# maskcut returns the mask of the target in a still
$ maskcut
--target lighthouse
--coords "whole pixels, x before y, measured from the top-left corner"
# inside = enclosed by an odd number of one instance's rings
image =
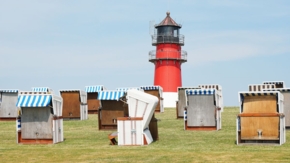
[[[163,89],[164,107],[176,107],[177,95],[177,88],[182,86],[181,64],[187,61],[187,52],[180,49],[184,44],[184,36],[180,34],[181,25],[176,23],[170,16],[170,12],[167,11],[165,19],[158,24],[155,24],[155,31],[152,35],[152,45],[156,46],[156,50],[149,51],[149,61],[154,63],[155,67],[154,78],[154,84],[162,87]]]

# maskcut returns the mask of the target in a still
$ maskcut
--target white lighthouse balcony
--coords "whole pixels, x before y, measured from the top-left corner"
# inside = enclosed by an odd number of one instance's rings
[[[174,60],[182,62],[180,63],[187,62],[187,52],[182,50],[183,51],[168,51],[170,50],[166,51],[167,50],[159,51],[153,50],[149,52],[149,60],[150,62],[154,62],[158,60]]]
[[[154,45],[154,46],[160,43],[173,43],[178,44],[183,46],[184,44],[184,35],[178,34],[180,35],[151,35],[152,37],[152,45]]]

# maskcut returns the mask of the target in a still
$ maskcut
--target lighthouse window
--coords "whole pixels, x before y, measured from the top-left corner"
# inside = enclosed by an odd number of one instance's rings
[[[177,37],[177,30],[174,30],[174,37]]]
[[[179,28],[174,26],[160,26],[162,27],[158,27],[157,31],[158,35],[169,36],[174,36],[172,35],[177,36],[178,36],[179,32]]]

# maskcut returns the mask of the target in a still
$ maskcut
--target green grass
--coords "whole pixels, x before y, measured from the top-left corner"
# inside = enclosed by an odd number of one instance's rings
[[[65,141],[61,143],[52,145],[26,145],[16,144],[16,135],[15,122],[0,122],[0,162],[93,162],[184,162],[290,162],[290,143],[287,142],[281,146],[263,145],[248,145],[238,146],[235,144],[236,138],[236,116],[238,113],[238,107],[226,107],[222,115],[222,130],[218,131],[183,131],[183,119],[176,119],[176,113],[175,109],[165,109],[165,113],[156,113],[155,116],[161,121],[158,121],[159,140],[147,146],[115,146],[109,145],[107,135],[113,131],[98,131],[97,115],[89,115],[89,119],[84,121],[64,121],[64,133]],[[287,131],[287,141],[290,137],[290,131]]]

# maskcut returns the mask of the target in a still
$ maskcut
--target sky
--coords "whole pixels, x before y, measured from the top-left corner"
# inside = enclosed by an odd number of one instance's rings
[[[84,0],[80,1],[74,0],[0,0],[0,89],[8,89],[31,90],[31,87],[51,87],[55,92],[61,89],[80,89],[85,90],[85,86],[94,85],[103,85],[108,89],[115,89],[119,87],[137,87],[147,85],[153,85],[154,75],[154,65],[148,61],[148,52],[157,48],[152,43],[150,32],[150,22],[160,23],[166,16],[168,10],[171,16],[177,23],[183,25],[179,32],[185,36],[185,43],[181,50],[187,51],[187,62],[182,65],[182,80],[183,86],[197,86],[201,84],[218,84],[222,86],[225,106],[239,106],[238,91],[248,91],[248,84],[260,84],[264,81],[284,81],[286,86],[290,85],[290,0],[284,0],[184,0],[127,0],[117,1],[95,0]]]

